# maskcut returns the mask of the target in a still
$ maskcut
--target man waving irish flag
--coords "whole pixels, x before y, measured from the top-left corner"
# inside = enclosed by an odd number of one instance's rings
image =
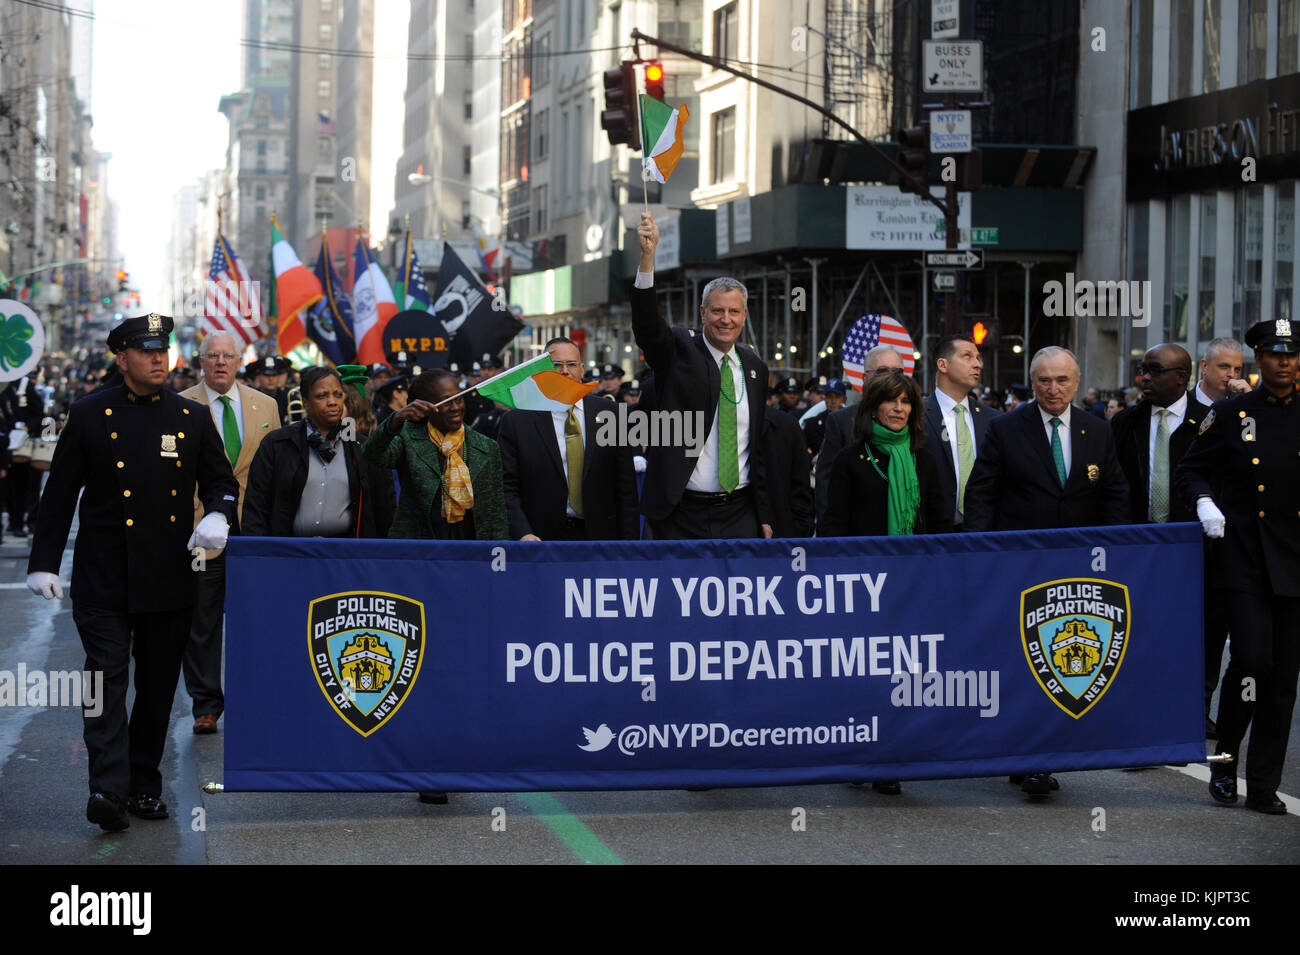
[[[643,94],[639,97],[644,155],[643,164],[647,178],[660,183],[667,182],[684,151],[684,125],[690,115],[685,104],[674,108],[653,97]]]

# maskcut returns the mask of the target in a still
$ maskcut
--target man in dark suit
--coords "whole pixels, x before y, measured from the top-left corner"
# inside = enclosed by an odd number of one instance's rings
[[[853,442],[853,421],[857,406],[848,406],[826,414],[825,427],[815,469],[815,499],[818,524],[823,518],[827,507],[831,472],[834,460],[845,446]],[[878,345],[867,352],[864,358],[863,389],[872,375],[881,370],[903,370],[901,354],[890,345]]]
[[[1127,485],[1116,456],[1113,438],[1108,424],[1071,405],[1081,379],[1077,360],[1069,350],[1051,345],[1036,352],[1029,368],[1035,400],[991,421],[971,474],[965,497],[964,527],[966,531],[1022,530],[1124,524],[1128,516]],[[1029,795],[1045,797],[1060,786],[1049,772],[1010,777]]]
[[[128,813],[147,819],[167,819],[160,769],[172,706],[190,628],[195,586],[191,548],[221,549],[235,520],[240,489],[208,408],[165,389],[171,318],[153,314],[117,323],[106,341],[122,374],[122,384],[101,389],[75,403],[54,453],[46,495],[40,508],[28,568],[27,587],[50,600],[63,595],[58,569],[80,496],[79,523],[72,565],[73,618],[86,654],[86,671],[104,674],[101,713],[83,712],[91,791],[86,818],[108,832],[129,828]],[[128,722],[127,694],[132,656],[136,691]],[[192,518],[196,488],[206,514],[195,528]]]
[[[936,349],[936,390],[925,399],[926,452],[935,460],[939,476],[939,486],[944,498],[945,515],[957,531],[963,530],[964,502],[967,483],[991,422],[1000,413],[971,398],[971,392],[978,388],[982,372],[982,359],[974,340],[960,334],[942,338]]]
[[[794,418],[775,407],[764,408],[763,449],[767,492],[773,516],[773,537],[811,537],[813,532],[813,499],[810,471],[811,460],[806,448],[804,435]]]
[[[617,405],[603,394],[593,392],[568,412],[511,410],[502,415],[497,439],[501,449],[504,491],[511,539],[525,540],[634,540],[640,537],[631,446],[604,445],[596,439],[601,427],[597,417],[600,412],[614,413]],[[582,381],[583,367],[578,346],[567,338],[554,338],[545,346],[559,372],[576,381]],[[570,478],[580,474],[576,496]]]
[[[1144,397],[1137,405],[1121,410],[1111,421],[1117,455],[1129,487],[1129,524],[1195,521],[1195,512],[1172,493],[1172,475],[1192,441],[1204,416],[1204,408],[1191,397],[1187,389],[1191,373],[1191,358],[1186,350],[1175,344],[1160,344],[1148,350],[1139,369],[1141,387]]]
[[[644,212],[637,230],[642,254],[631,296],[633,335],[654,373],[654,407],[661,412],[680,412],[703,424],[703,447],[649,447],[642,506],[657,539],[706,539],[772,536],[772,521],[765,489],[761,438],[769,370],[753,350],[739,343],[747,316],[747,291],[739,281],[729,278],[713,279],[702,291],[700,332],[670,326],[659,315],[653,284],[653,267],[659,232],[651,216]]]

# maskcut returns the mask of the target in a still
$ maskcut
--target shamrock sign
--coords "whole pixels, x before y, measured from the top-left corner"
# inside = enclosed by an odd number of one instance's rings
[[[0,300],[0,382],[7,382],[24,377],[37,365],[43,353],[45,341],[45,334],[41,321],[29,307],[17,300]]]

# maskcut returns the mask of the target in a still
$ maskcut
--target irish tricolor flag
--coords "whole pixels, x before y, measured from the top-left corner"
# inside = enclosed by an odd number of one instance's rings
[[[272,215],[272,264],[274,275],[274,299],[277,310],[277,346],[281,354],[287,354],[306,339],[306,331],[298,312],[320,301],[324,295],[318,279],[300,261],[292,247],[282,236],[276,218]]]
[[[565,411],[588,395],[598,386],[599,382],[579,383],[557,372],[549,354],[543,353],[537,357],[514,367],[479,384],[476,389],[480,395],[510,407],[528,410]]]
[[[642,94],[640,98],[640,112],[642,124],[642,142],[645,156],[643,163],[648,178],[664,184],[671,175],[684,150],[684,125],[690,115],[685,104],[674,109],[655,98]]]

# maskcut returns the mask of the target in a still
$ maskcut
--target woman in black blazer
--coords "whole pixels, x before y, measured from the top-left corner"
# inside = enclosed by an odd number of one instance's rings
[[[948,533],[953,529],[945,514],[937,467],[930,455],[924,452],[924,406],[918,385],[900,371],[879,372],[869,379],[854,419],[854,442],[842,449],[832,465],[827,508],[821,536],[882,536],[892,534]]]
[[[951,523],[946,517],[936,464],[924,449],[924,406],[918,385],[900,371],[878,372],[868,380],[854,419],[854,442],[844,447],[832,465],[827,509],[821,536],[875,536],[951,532]],[[872,789],[891,796],[902,792],[899,780],[872,781]]]

